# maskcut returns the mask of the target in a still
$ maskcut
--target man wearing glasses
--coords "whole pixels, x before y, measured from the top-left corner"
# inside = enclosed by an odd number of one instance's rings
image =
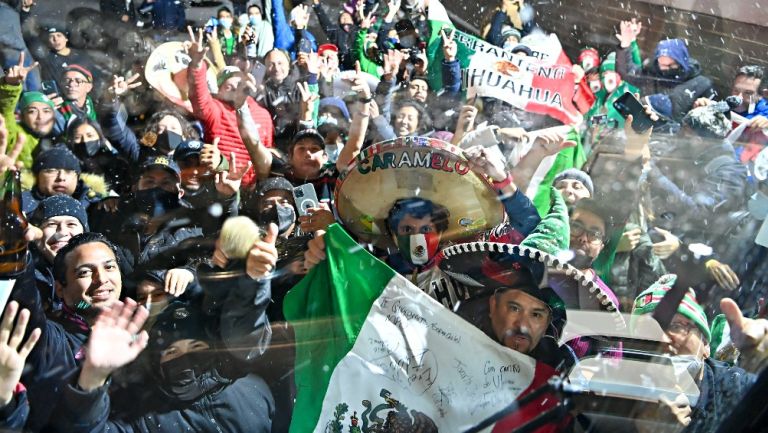
[[[90,93],[93,89],[93,75],[89,70],[80,65],[72,64],[65,68],[60,81],[62,85],[61,91],[64,102],[59,109],[68,125],[72,117],[87,118],[96,121],[97,115]]]
[[[613,292],[599,277],[591,267],[593,263],[605,246],[606,241],[610,238],[611,224],[612,219],[605,210],[600,207],[596,201],[586,198],[577,201],[570,215],[570,241],[569,248],[574,255],[569,263],[584,273],[587,277],[592,279],[604,291],[618,307],[620,302]]]

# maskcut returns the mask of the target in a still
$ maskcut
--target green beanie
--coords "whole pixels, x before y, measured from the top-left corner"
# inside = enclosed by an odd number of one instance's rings
[[[611,51],[602,62],[600,66],[600,73],[602,74],[607,71],[611,71],[616,72],[616,53]]]
[[[48,105],[52,109],[56,109],[54,104],[44,93],[33,91],[25,92],[20,99],[20,108],[23,112],[31,103],[39,102]]]
[[[633,303],[632,315],[640,315],[652,313],[657,307],[664,296],[674,285],[677,279],[677,275],[673,274],[666,274],[661,277],[647,289],[638,295]],[[697,326],[708,342],[712,339],[706,314],[700,304],[696,301],[695,292],[690,288],[678,306],[677,312],[693,322]]]

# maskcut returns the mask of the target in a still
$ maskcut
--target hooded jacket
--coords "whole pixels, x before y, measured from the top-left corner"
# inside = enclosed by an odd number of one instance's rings
[[[659,42],[657,46],[652,60],[647,60],[644,69],[634,63],[632,59],[632,47],[618,48],[616,59],[616,70],[624,80],[640,88],[644,94],[653,94],[662,93],[668,95],[673,105],[672,116],[673,120],[680,121],[685,114],[693,107],[693,103],[700,97],[709,98],[717,96],[711,79],[701,74],[701,67],[698,61],[690,57],[685,42],[681,39],[668,39]],[[680,72],[675,77],[663,77],[658,65],[658,58],[662,56],[672,57],[680,66]]]

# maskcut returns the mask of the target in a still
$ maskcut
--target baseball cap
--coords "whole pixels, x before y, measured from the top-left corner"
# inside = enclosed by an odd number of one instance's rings
[[[185,140],[180,143],[175,150],[173,154],[173,160],[176,162],[182,161],[187,158],[191,156],[195,156],[200,154],[203,146],[202,142],[198,140]]]
[[[292,142],[293,146],[301,140],[309,138],[314,140],[323,148],[325,148],[325,144],[324,137],[315,129],[304,129],[296,134]]]
[[[141,166],[140,172],[143,173],[150,169],[157,168],[161,168],[173,174],[178,178],[180,178],[180,170],[176,162],[170,159],[166,156],[155,156],[147,159]]]

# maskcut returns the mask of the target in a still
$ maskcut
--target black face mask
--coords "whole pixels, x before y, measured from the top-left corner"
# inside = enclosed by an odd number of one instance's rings
[[[681,74],[681,69],[678,67],[674,67],[676,68],[672,68],[665,70],[663,70],[659,69],[659,74],[662,78],[671,79],[679,79]]]
[[[281,235],[286,233],[296,221],[296,215],[293,206],[275,205],[259,214],[259,223],[265,227],[270,223],[275,223],[278,227],[278,233]]]
[[[150,217],[157,217],[171,210],[178,209],[181,205],[180,200],[177,193],[169,192],[159,188],[153,188],[135,192],[135,201],[138,211],[146,214]]]
[[[161,134],[159,134],[155,143],[155,148],[159,151],[164,154],[168,154],[172,151],[174,151],[183,140],[183,137],[176,133],[168,130],[166,130]]]
[[[181,401],[195,401],[221,383],[217,380],[214,373],[215,361],[209,354],[194,352],[160,364],[160,370],[163,377],[162,388],[168,394]]]
[[[81,142],[74,143],[73,148],[73,152],[78,158],[83,159],[91,158],[95,156],[103,150],[102,141],[98,139],[96,140],[92,140]]]

